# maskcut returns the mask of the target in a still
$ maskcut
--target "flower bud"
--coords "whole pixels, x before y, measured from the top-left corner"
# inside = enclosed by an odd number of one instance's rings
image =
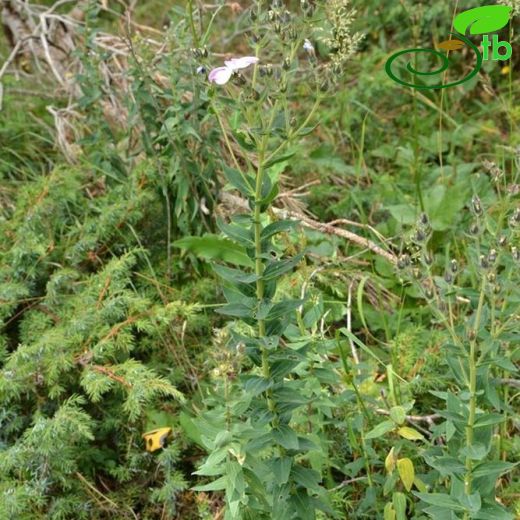
[[[426,265],[431,266],[433,263],[433,257],[429,253],[425,251],[423,254],[422,259],[423,257],[423,261]]]
[[[518,262],[520,259],[520,252],[516,246],[511,246],[511,251],[513,259]]]
[[[497,252],[495,249],[491,249],[487,257],[489,264],[494,264],[497,258]]]
[[[414,241],[418,243],[422,243],[426,238],[426,235],[424,231],[420,229],[417,229],[415,233],[413,239]]]
[[[444,276],[444,279],[446,283],[451,284],[453,281],[453,276],[450,272],[446,272]]]
[[[397,267],[402,270],[406,268],[409,264],[409,259],[408,255],[404,254],[398,258],[397,265]]]
[[[488,272],[487,278],[488,282],[493,283],[497,282],[496,281],[496,274],[494,272],[490,272],[489,274]]]
[[[467,334],[469,342],[470,341],[474,341],[476,338],[476,334],[474,330],[472,329],[470,329]]]
[[[472,207],[473,211],[477,217],[478,217],[482,216],[483,212],[481,202],[479,197],[475,195],[472,199]]]
[[[470,226],[469,233],[470,231],[470,234],[475,236],[479,234],[480,230],[478,224],[474,223]]]
[[[507,237],[505,235],[501,235],[503,236],[500,236],[497,242],[500,247],[505,247],[505,246],[507,243]]]
[[[452,259],[450,263],[450,268],[452,273],[454,273],[454,274],[458,272],[459,268],[457,260],[453,259]]]
[[[289,70],[291,66],[291,62],[290,58],[285,58],[283,64],[282,63],[282,68],[287,71],[288,70]]]
[[[484,255],[480,255],[479,261],[480,265],[481,268],[485,269],[489,268],[489,264],[487,259]]]
[[[421,272],[419,268],[415,267],[414,267],[412,271],[412,276],[413,274],[414,279],[419,280],[421,277]]]
[[[428,225],[429,224],[429,220],[427,214],[423,212],[423,213],[420,214],[419,219],[419,223],[424,226]]]

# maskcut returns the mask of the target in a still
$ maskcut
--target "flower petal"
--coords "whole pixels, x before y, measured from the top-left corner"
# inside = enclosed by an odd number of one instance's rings
[[[233,70],[237,70],[246,68],[251,65],[258,63],[259,58],[251,56],[245,56],[247,57],[236,58],[230,59],[232,60],[225,61],[225,65],[229,68]]]
[[[219,85],[223,85],[227,83],[231,77],[233,70],[228,67],[219,67],[212,70],[211,71],[208,76],[209,81],[215,83]]]

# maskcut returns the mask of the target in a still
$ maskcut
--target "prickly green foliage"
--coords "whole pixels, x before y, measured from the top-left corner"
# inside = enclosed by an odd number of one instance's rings
[[[26,183],[13,202],[14,209],[1,224],[1,315],[6,333],[2,337],[2,367],[0,373],[0,396],[2,420],[1,482],[2,494],[2,518],[32,518],[41,514],[51,518],[69,518],[73,511],[80,517],[95,518],[97,507],[89,494],[91,476],[103,473],[120,482],[135,478],[135,470],[140,475],[135,485],[146,482],[152,475],[152,459],[143,457],[142,433],[149,411],[166,403],[173,407],[184,398],[173,382],[171,369],[166,370],[154,343],[168,344],[179,320],[190,320],[197,311],[196,306],[160,298],[155,287],[142,280],[151,279],[146,259],[149,254],[134,233],[121,234],[121,229],[140,228],[154,211],[155,190],[142,187],[146,178],[143,168],[137,168],[127,181],[107,187],[93,199],[84,169],[57,168],[51,174]],[[155,484],[156,493],[164,493],[163,484],[174,494],[185,486],[180,475],[170,472],[176,461],[174,452],[164,463],[168,469]],[[130,505],[138,496],[130,492],[122,500]],[[135,277],[141,271],[146,278]]]

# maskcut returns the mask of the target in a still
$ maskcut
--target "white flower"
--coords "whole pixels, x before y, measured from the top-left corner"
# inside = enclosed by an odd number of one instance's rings
[[[233,58],[230,60],[225,61],[225,66],[216,68],[210,72],[208,77],[209,81],[219,85],[223,85],[227,83],[235,71],[249,67],[250,65],[258,63],[259,59],[257,57],[247,56],[245,57],[237,58]]]
[[[314,47],[310,40],[309,39],[305,39],[304,41],[303,48],[306,52],[312,55],[314,55],[315,51]]]

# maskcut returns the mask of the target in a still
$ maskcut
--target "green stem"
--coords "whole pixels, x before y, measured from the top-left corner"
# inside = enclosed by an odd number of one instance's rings
[[[477,337],[481,318],[485,295],[485,277],[483,277],[477,310],[475,319],[473,335],[470,340],[469,365],[469,393],[470,393],[468,421],[466,425],[466,446],[467,452],[465,464],[466,470],[466,474],[464,480],[464,489],[467,496],[471,495],[472,489],[472,479],[473,461],[470,452],[473,443],[477,396],[476,391],[477,362],[476,358],[477,354]],[[465,513],[464,519],[469,518],[468,513]]]

